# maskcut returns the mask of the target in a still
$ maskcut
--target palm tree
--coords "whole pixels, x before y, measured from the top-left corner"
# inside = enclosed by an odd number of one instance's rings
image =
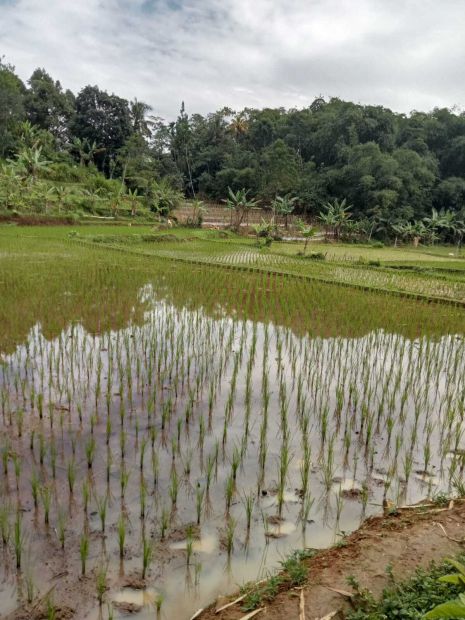
[[[45,159],[42,155],[42,147],[35,148],[33,147],[25,147],[16,157],[16,161],[9,160],[11,163],[16,164],[18,171],[23,172],[23,178],[27,180],[31,179],[34,182],[40,173],[46,171],[52,162]]]
[[[244,188],[235,192],[228,186],[228,198],[222,200],[231,211],[231,225],[233,225],[233,215],[234,217],[234,228],[238,233],[245,216],[247,216],[250,210],[257,205],[257,201],[253,199],[249,199],[248,196],[249,191]]]
[[[150,200],[150,208],[160,216],[164,217],[168,215],[182,204],[184,197],[180,191],[172,187],[166,178],[163,178],[157,182],[153,181],[150,185],[146,194],[146,199]]]
[[[140,199],[137,189],[132,190],[128,188],[126,197],[131,207],[131,216],[135,217],[138,203]]]
[[[396,234],[397,234],[405,241],[412,241],[414,246],[416,247],[420,241],[429,235],[430,233],[422,221],[418,220],[413,222],[402,222],[392,225],[392,228]]]
[[[331,202],[326,203],[325,207],[326,211],[319,214],[319,219],[323,224],[327,236],[330,230],[333,234],[335,239],[338,240],[345,230],[348,224],[351,220],[351,215],[349,211],[352,205],[348,205],[345,198],[341,201],[335,199]]]
[[[247,133],[249,126],[247,117],[245,112],[241,112],[234,117],[230,123],[229,127],[229,131],[233,134],[235,138],[237,138]]]
[[[153,123],[146,119],[147,114],[152,111],[152,107],[149,105],[136,99],[130,102],[130,111],[133,128],[135,132],[141,134],[142,136],[149,137],[151,136],[151,132],[150,127]]]
[[[449,221],[448,229],[451,234],[453,241],[457,246],[457,256],[459,256],[463,238],[465,235],[465,221],[459,218],[457,214],[451,212],[447,212],[454,216]]]
[[[65,202],[65,199],[69,196],[70,192],[69,188],[65,186],[53,186],[49,191],[57,197],[58,209],[59,213],[61,213],[61,209]]]
[[[286,230],[288,230],[288,218],[294,210],[295,203],[298,199],[296,197],[292,197],[288,194],[284,196],[277,195],[272,202],[272,206],[274,217],[279,216],[284,217],[285,225]]]
[[[260,248],[260,239],[264,239],[263,243],[264,247],[269,247],[274,239],[272,235],[274,228],[274,222],[267,222],[262,218],[260,224],[256,224],[252,226],[256,236],[257,240],[257,244]]]
[[[103,190],[102,188],[97,188],[95,189],[91,188],[89,189],[85,189],[83,193],[88,199],[90,203],[90,207],[93,212],[97,200],[102,196]]]
[[[194,227],[200,228],[202,224],[203,219],[203,215],[207,212],[207,209],[204,202],[200,200],[196,199],[192,203],[192,216],[187,218],[187,224]]]
[[[105,151],[105,147],[98,147],[96,142],[94,140],[91,144],[87,138],[82,139],[78,138],[74,138],[70,148],[74,151],[78,153],[80,166],[87,166],[91,163],[93,163],[95,155],[104,151]]]
[[[14,198],[16,194],[19,180],[15,166],[11,165],[4,165],[0,171],[0,189],[1,187],[5,208],[9,209],[14,206]]]
[[[38,134],[38,128],[31,123],[28,119],[20,124],[21,140],[24,145],[29,148],[38,148],[40,141]]]
[[[450,218],[446,214],[445,210],[438,211],[434,208],[433,208],[430,216],[425,217],[422,219],[430,241],[433,245],[436,238],[438,238],[438,230],[443,232],[448,230],[450,226]]]

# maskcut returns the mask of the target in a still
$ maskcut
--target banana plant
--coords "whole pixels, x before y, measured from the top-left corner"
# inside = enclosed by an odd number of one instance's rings
[[[465,594],[461,593],[457,598],[438,605],[424,615],[425,620],[438,620],[446,618],[450,619],[461,618],[465,618]],[[458,572],[442,576],[438,580],[439,582],[451,584],[465,589],[465,565],[453,559],[448,559],[447,562],[453,566]]]

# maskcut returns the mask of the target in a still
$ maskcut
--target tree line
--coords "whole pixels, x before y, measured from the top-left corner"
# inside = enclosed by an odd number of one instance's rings
[[[361,105],[336,99],[317,98],[302,109],[267,108],[236,111],[226,108],[205,115],[188,113],[183,103],[176,120],[168,122],[156,116],[150,106],[136,99],[130,101],[88,84],[77,95],[65,89],[43,69],[36,69],[25,85],[12,67],[3,60],[0,64],[0,160],[13,162],[21,159],[40,174],[40,161],[47,160],[65,171],[78,167],[96,170],[110,180],[115,180],[150,205],[162,189],[178,193],[171,196],[173,203],[181,191],[185,197],[221,201],[241,191],[255,204],[270,206],[277,197],[285,197],[297,212],[312,217],[340,217],[333,227],[338,233],[354,227],[373,237],[444,238],[455,237],[454,227],[465,219],[465,114],[443,108],[428,112],[396,113],[381,106]],[[27,138],[28,128],[35,134],[35,141]]]

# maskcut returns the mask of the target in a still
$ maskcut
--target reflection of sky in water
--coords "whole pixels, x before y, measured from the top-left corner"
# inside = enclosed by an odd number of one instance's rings
[[[218,477],[211,482],[208,511],[203,511],[200,539],[195,541],[191,570],[186,569],[185,537],[156,544],[150,587],[165,596],[163,607],[168,617],[185,618],[217,596],[278,567],[281,557],[295,548],[327,546],[337,540],[340,532],[353,530],[365,515],[380,511],[384,493],[394,501],[411,503],[448,486],[448,470],[455,460],[446,454],[462,446],[460,410],[464,387],[465,361],[463,340],[449,335],[435,341],[424,339],[414,341],[378,330],[356,339],[298,337],[288,329],[227,318],[213,319],[201,310],[178,309],[162,301],[155,301],[150,285],[140,290],[139,300],[149,304],[144,325],[129,325],[126,329],[94,336],[75,324],[49,343],[42,336],[39,324],[30,332],[27,344],[2,359],[0,383],[12,409],[26,402],[25,412],[30,411],[31,394],[44,393],[44,410],[65,405],[72,393],[71,427],[65,426],[64,449],[69,450],[71,435],[85,442],[97,392],[99,416],[106,412],[106,390],[111,377],[110,415],[114,426],[110,444],[114,457],[110,480],[115,498],[119,493],[119,419],[123,405],[128,444],[127,465],[133,469],[134,484],[129,485],[126,500],[132,525],[127,538],[132,550],[125,572],[140,571],[137,468],[141,438],[147,433],[148,397],[157,378],[155,425],[158,433],[155,446],[159,462],[159,503],[150,496],[149,526],[158,538],[160,504],[169,505],[172,437],[177,437],[177,420],[181,420],[181,449],[176,461],[180,484],[177,514],[169,524],[178,528],[196,520],[195,489],[206,485],[205,459],[219,446]],[[266,470],[259,496],[255,500],[249,543],[246,547],[244,496],[257,493],[259,477],[258,459],[263,421],[263,375],[268,376],[269,394]],[[228,565],[224,544],[226,522],[224,491],[234,449],[245,446],[230,514],[236,522],[233,557]],[[290,460],[284,495],[283,523],[263,523],[276,514],[279,463],[283,432],[283,407],[287,414]],[[300,497],[303,441],[311,447],[310,489],[313,502],[305,531],[302,527]],[[101,420],[94,431],[98,447],[94,472],[99,496],[105,489],[105,423]],[[199,446],[200,418],[207,424],[209,413],[209,390],[212,385],[215,391],[211,427],[205,434],[202,457]],[[236,390],[223,453],[224,423],[232,378],[236,372]],[[163,406],[170,398],[172,402],[171,424],[163,431],[161,424]],[[187,373],[193,398],[189,435],[184,423],[189,396]],[[118,500],[109,504],[109,530],[119,517]],[[83,431],[77,432],[76,405],[83,409]],[[144,476],[151,481],[150,451],[146,454]],[[432,448],[428,470],[424,474],[425,444]],[[115,535],[107,536],[107,549],[117,554]],[[72,525],[77,532],[82,528],[80,511],[76,511]],[[118,589],[114,596],[120,600],[135,595]],[[192,461],[189,478],[182,473],[187,460]],[[138,618],[153,618],[153,609],[147,608]],[[248,423],[246,402],[247,384],[250,391]],[[87,468],[81,458],[79,473],[83,476]],[[33,550],[40,554],[40,543],[32,544]],[[180,580],[186,585],[180,597]],[[99,529],[96,516],[92,526]],[[52,386],[48,385],[51,368]]]

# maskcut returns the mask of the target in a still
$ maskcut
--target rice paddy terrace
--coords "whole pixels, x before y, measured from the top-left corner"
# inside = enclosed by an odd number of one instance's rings
[[[463,428],[465,384],[465,261],[448,248],[403,249],[314,245],[302,256],[303,245],[280,243],[263,252],[250,240],[222,233],[101,226],[76,229],[0,227],[0,617],[33,617],[34,609],[55,610],[82,618],[119,618],[130,609],[138,620],[157,617],[186,619],[214,598],[277,568],[281,559],[294,549],[329,547],[388,502],[399,506],[453,490],[461,484],[465,460]],[[326,253],[323,261],[309,251]]]

